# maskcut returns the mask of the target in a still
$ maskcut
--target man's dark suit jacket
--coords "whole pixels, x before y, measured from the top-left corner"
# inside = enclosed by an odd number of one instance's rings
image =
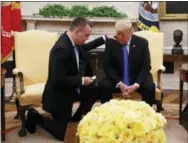
[[[65,31],[64,35],[62,34],[51,50],[50,55],[49,62],[48,77],[43,94],[42,101],[43,105],[43,109],[48,112],[52,113],[56,115],[63,116],[64,113],[61,112],[61,109],[69,108],[70,103],[74,102],[76,89],[82,85],[82,77],[78,75],[78,71],[75,52],[72,44],[70,40]],[[103,37],[95,39],[95,40],[83,45],[78,47],[79,51],[79,57],[83,57],[86,64],[85,76],[91,76],[93,75],[91,67],[89,65],[89,60],[88,53],[85,51],[88,51],[97,47],[105,43],[104,42]],[[71,109],[68,110],[72,110],[72,106]]]
[[[135,35],[132,35],[132,36],[129,47],[129,76],[130,84],[138,83],[141,86],[148,77],[149,76],[151,76],[150,71],[151,67],[150,64],[150,55],[148,47],[148,43],[146,39],[139,37]],[[123,47],[119,42],[112,39],[108,39],[106,43],[105,55],[104,64],[104,70],[107,77],[111,79],[112,84],[116,85],[119,82],[123,80],[124,70],[123,55],[123,51],[122,47]]]

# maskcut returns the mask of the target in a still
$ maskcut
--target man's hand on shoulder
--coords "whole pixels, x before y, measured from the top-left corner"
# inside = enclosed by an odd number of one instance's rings
[[[115,36],[104,35],[103,38],[106,43],[107,38],[108,39],[117,40]]]

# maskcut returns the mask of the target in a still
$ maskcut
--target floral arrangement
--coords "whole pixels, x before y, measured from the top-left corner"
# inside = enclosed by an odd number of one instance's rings
[[[114,99],[98,107],[97,107],[92,110],[85,116],[83,118],[80,122],[77,129],[77,134],[79,138],[80,143],[166,143],[166,139],[165,134],[163,129],[167,122],[165,118],[163,117],[161,113],[156,113],[154,109],[144,102],[143,101],[123,100],[118,100]]]

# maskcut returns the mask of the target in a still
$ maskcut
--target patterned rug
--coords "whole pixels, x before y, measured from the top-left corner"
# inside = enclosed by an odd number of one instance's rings
[[[161,113],[168,119],[173,119],[178,120],[179,118],[179,106],[178,104],[174,104],[164,103],[163,106],[165,110]],[[10,112],[6,112],[6,131],[9,131],[13,129],[21,126],[21,123],[20,119],[14,119],[15,115],[16,115],[16,111],[12,111]],[[79,105],[80,104],[75,104],[73,108],[73,113],[75,112]],[[38,111],[43,114],[47,114],[40,108],[37,108]],[[100,103],[96,103],[93,108],[94,108],[100,105]],[[185,107],[185,104],[184,105]]]
[[[174,104],[179,104],[179,91],[175,90],[164,90],[164,94],[163,103]],[[5,103],[5,112],[15,111],[16,109],[16,108],[15,104],[9,103]],[[184,95],[183,102],[185,105],[188,100],[188,91],[184,91]],[[133,99],[140,100],[140,97],[136,95],[137,96],[133,97]]]
[[[179,104],[168,103],[164,103],[163,105],[164,111],[162,111],[162,114],[168,119],[174,119],[179,120]],[[183,108],[184,108],[186,104],[183,104]]]
[[[179,95],[178,91],[170,92],[167,91],[164,95],[165,95],[163,101],[163,107],[165,110],[161,113],[168,119],[173,119],[178,120],[179,118]],[[21,123],[19,119],[14,119],[14,118],[16,114],[16,109],[14,104],[7,104],[5,105],[6,117],[6,130],[8,131],[10,130],[21,126]],[[187,94],[188,95],[186,91],[185,97],[183,101],[183,109],[185,106],[188,98]],[[73,114],[79,105],[80,104],[74,104],[73,110]],[[40,113],[44,113],[44,112],[39,106],[37,109]],[[100,105],[100,103],[97,103],[93,106],[95,107]],[[156,108],[155,106],[154,108]]]

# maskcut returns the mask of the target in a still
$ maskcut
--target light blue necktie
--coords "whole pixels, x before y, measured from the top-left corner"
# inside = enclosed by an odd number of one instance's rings
[[[129,61],[129,56],[128,51],[127,47],[128,49],[128,45],[124,45],[126,46],[123,46],[123,52],[124,66],[124,70],[123,83],[127,85],[129,85],[129,63],[128,65]]]
[[[74,50],[75,52],[77,65],[78,70],[79,72],[79,54],[78,49],[75,45],[74,48]]]
[[[74,51],[75,51],[77,66],[78,70],[78,76],[79,74],[79,54],[78,49],[75,45],[74,47]],[[80,95],[80,88],[77,88],[76,90]]]

